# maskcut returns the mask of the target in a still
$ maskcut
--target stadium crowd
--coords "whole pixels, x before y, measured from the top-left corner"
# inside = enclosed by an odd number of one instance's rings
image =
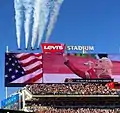
[[[58,109],[48,108],[48,110],[42,110],[35,113],[120,113],[120,109],[88,109],[90,108],[86,109],[82,108],[76,110],[72,109]]]
[[[120,113],[120,108],[76,108],[78,109],[69,108],[65,109],[67,108],[58,108],[50,107],[42,106],[38,105],[40,106],[34,104],[31,106],[27,106],[27,110],[30,112],[43,113]]]
[[[76,83],[78,84],[72,83],[67,83],[65,84],[39,84],[27,85],[26,87],[32,94],[37,95],[66,95],[64,94],[69,95],[117,95],[118,93],[114,88],[114,90],[109,88],[108,86],[101,83],[78,83],[80,84]]]

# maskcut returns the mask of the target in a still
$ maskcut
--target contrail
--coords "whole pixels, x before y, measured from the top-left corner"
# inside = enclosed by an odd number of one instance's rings
[[[20,42],[21,34],[22,20],[22,15],[23,17],[22,12],[22,4],[21,0],[14,0],[15,16],[16,26],[16,31],[17,41],[18,49],[20,49]]]
[[[24,13],[25,11],[25,20],[24,24],[25,36],[25,48],[28,48],[28,44],[30,32],[30,27],[32,14],[33,8],[33,1],[35,0],[23,0],[23,5],[25,9]]]
[[[35,42],[36,42],[39,28],[40,15],[39,17],[42,6],[41,8],[42,3],[43,5],[43,0],[35,0],[34,9],[33,20],[34,18],[33,23],[34,21],[33,25],[32,34],[32,38],[31,47],[34,48]],[[42,20],[41,19],[41,21],[42,21]]]
[[[43,5],[42,8],[40,16],[39,27],[39,34],[37,47],[38,49],[40,45],[40,43],[44,34],[45,29],[48,21],[48,19],[52,5],[53,1],[49,0],[45,0]],[[41,22],[41,20],[42,20],[42,21]]]
[[[61,6],[64,0],[56,0],[54,4],[53,10],[52,11],[50,15],[50,21],[47,28],[46,38],[45,42],[48,42],[50,36],[54,27],[55,23],[56,23],[59,12]]]

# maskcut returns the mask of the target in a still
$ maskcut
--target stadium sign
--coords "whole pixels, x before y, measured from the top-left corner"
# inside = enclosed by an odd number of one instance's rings
[[[49,52],[52,53],[61,52],[59,53],[64,53],[65,47],[65,45],[64,44],[54,43],[43,43],[41,44],[43,53]]]
[[[47,53],[58,53],[56,52],[60,53],[64,53],[65,49],[67,51],[82,51],[84,53],[88,51],[94,51],[94,46],[81,46],[83,45],[79,46],[81,45],[77,46],[75,45],[71,45],[67,46],[67,44],[65,48],[65,44],[55,43],[42,43],[41,45],[43,53],[49,52]]]
[[[82,46],[66,46],[66,49],[69,51],[82,51],[84,53],[88,51],[94,51],[94,46],[84,46],[80,45]]]
[[[13,95],[9,97],[8,98],[1,101],[1,108],[9,108],[7,107],[12,105],[18,101],[19,101],[19,94],[15,94],[17,95]]]

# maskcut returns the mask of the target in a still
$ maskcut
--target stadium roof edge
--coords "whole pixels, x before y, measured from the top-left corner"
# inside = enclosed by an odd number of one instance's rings
[[[120,97],[120,95],[32,95],[33,98],[37,98],[38,96],[38,98],[51,97],[112,97],[110,98],[115,97]]]

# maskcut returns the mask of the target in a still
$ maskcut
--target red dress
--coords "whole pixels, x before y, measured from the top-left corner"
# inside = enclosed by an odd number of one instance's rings
[[[99,79],[97,78],[104,79],[111,79],[110,75],[102,75],[102,74],[98,77],[96,73],[96,69],[92,68],[88,70],[87,69],[87,73],[89,73],[89,76],[86,76],[86,73],[83,71],[77,68],[69,61],[69,60],[65,62],[65,65],[74,73],[80,77],[84,79]]]

